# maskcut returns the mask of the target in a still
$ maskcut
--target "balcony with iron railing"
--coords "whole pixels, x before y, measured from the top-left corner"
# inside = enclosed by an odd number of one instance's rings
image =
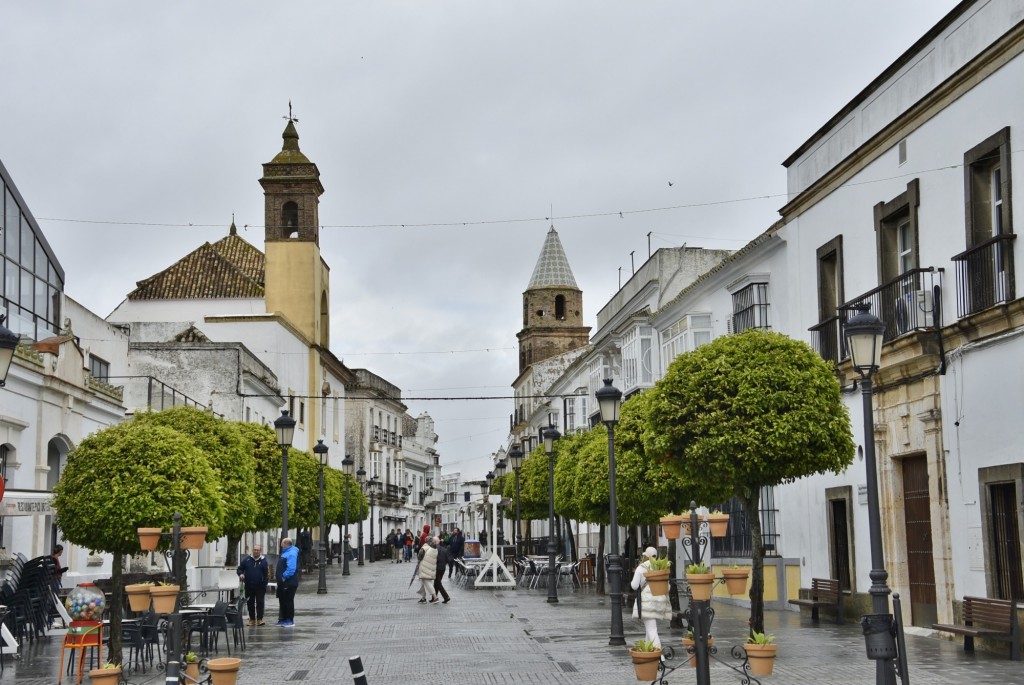
[[[823,358],[837,365],[848,356],[844,332],[844,326],[850,310],[865,303],[869,305],[870,311],[880,318],[886,325],[882,341],[888,342],[919,329],[935,329],[941,327],[941,269],[930,267],[911,270],[872,290],[858,296],[839,306],[835,315],[810,328],[812,345]]]
[[[958,318],[963,318],[1002,303],[1015,299],[1013,242],[1016,238],[1016,234],[1000,234],[971,248],[951,258],[956,266],[956,297]]]

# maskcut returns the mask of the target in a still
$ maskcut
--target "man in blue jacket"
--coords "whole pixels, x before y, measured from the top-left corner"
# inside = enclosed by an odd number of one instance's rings
[[[261,552],[261,546],[257,544],[252,547],[251,554],[240,563],[237,569],[238,576],[244,584],[249,618],[248,624],[252,626],[265,624],[263,619],[264,615],[265,595],[268,582],[268,562]]]
[[[295,547],[291,538],[284,538],[281,542],[281,553],[276,567],[277,589],[277,595],[279,599],[279,620],[276,625],[284,627],[294,627],[294,600],[299,582],[298,567],[299,549]]]

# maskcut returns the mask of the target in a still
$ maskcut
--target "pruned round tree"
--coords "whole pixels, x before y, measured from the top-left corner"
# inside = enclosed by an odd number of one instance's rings
[[[67,464],[52,492],[55,521],[66,540],[89,549],[112,554],[112,653],[115,659],[120,659],[120,621],[123,590],[122,570],[125,555],[133,556],[141,552],[137,531],[138,527],[158,527],[170,531],[175,511],[182,514],[181,525],[220,528],[223,514],[217,477],[204,454],[189,437],[169,427],[133,420],[106,428],[87,437],[67,455]],[[170,542],[163,540],[162,546],[165,550]]]
[[[256,501],[254,521],[252,530],[257,531],[271,530],[280,526],[282,513],[281,499],[282,489],[282,450],[278,444],[274,430],[269,426],[255,423],[237,422],[236,425],[240,432],[245,445],[246,452],[252,456],[254,467],[254,481],[252,490]]]
[[[778,334],[751,329],[741,334],[724,336],[676,358],[651,392],[643,437],[646,453],[655,459],[660,454],[692,491],[699,504],[712,504],[737,497],[747,514],[752,536],[751,628],[763,633],[763,549],[759,512],[760,489],[816,474],[841,471],[852,463],[854,448],[848,413],[841,400],[839,384],[830,365],[807,344]]]

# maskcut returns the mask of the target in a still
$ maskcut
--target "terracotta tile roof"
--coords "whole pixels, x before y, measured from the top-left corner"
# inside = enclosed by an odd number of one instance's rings
[[[230,235],[212,244],[207,242],[168,268],[137,283],[137,288],[128,295],[128,300],[231,298],[263,297],[264,293],[265,256],[261,251],[236,235]]]

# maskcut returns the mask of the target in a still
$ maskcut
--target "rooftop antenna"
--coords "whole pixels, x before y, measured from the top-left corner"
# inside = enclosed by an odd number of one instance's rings
[[[648,250],[648,257],[650,260],[651,254],[651,239],[652,231],[647,232]]]
[[[630,252],[631,262],[631,266],[632,274],[635,275],[635,271],[634,256],[635,250]]]
[[[621,278],[622,267],[620,266],[618,269],[618,288],[620,291],[622,287]]]

